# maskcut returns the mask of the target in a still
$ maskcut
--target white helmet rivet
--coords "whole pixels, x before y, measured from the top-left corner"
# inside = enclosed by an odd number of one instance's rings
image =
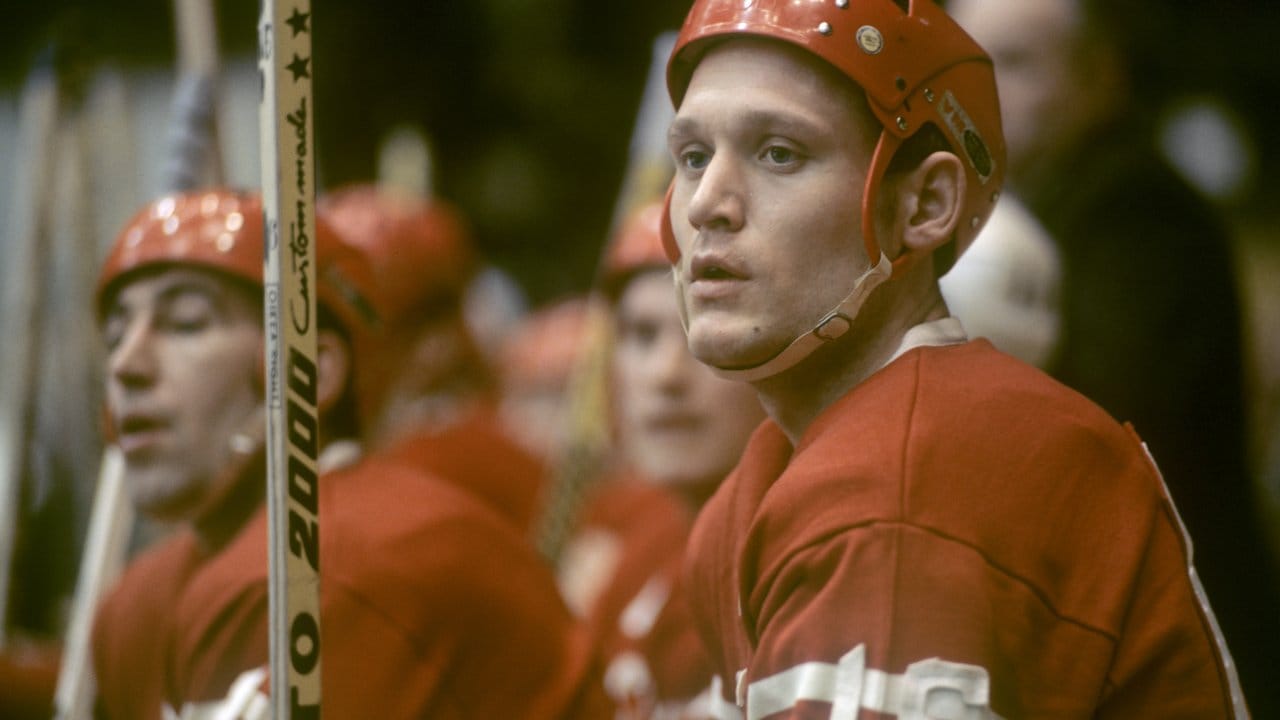
[[[819,33],[825,36],[828,36],[832,34],[832,27],[829,23],[824,21],[819,24],[817,29]]]
[[[971,227],[976,229],[979,225],[981,221],[978,216],[974,216],[970,222]]]
[[[835,6],[840,9],[847,9],[849,5],[849,0],[835,0]]]
[[[755,0],[743,0],[742,5],[742,9],[746,10],[751,8]]]
[[[858,45],[865,53],[873,55],[878,54],[884,48],[884,39],[882,34],[876,27],[865,25],[858,29],[855,36]]]
[[[991,197],[991,202],[993,203],[997,202],[1000,197],[1000,193],[998,192],[993,192],[993,193]]]
[[[903,117],[900,116],[896,118],[896,123],[899,129],[904,131],[908,129],[908,124],[907,120]]]
[[[925,88],[923,92],[924,97],[928,103],[933,103],[935,100],[935,95],[931,89]]]
[[[153,212],[153,217],[158,220],[170,217],[176,211],[176,203],[175,198],[171,196],[167,196],[158,201],[155,206]]]

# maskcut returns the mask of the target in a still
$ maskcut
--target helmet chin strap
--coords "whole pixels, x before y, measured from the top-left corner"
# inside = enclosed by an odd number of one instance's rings
[[[799,336],[780,352],[762,363],[748,367],[732,368],[708,365],[714,373],[727,379],[744,382],[754,382],[776,375],[797,365],[824,344],[840,338],[850,330],[854,319],[873,290],[890,277],[894,265],[882,251],[878,263],[867,270],[858,278],[849,294],[834,308],[823,316],[809,331]],[[678,270],[673,270],[673,278],[677,292],[677,301],[681,322],[687,335],[689,327],[687,309],[684,299],[683,289]]]

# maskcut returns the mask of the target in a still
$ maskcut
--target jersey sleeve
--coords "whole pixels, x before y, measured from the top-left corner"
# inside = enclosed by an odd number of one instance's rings
[[[1130,618],[1121,633],[1064,614],[1053,602],[1055,588],[1037,585],[996,565],[979,549],[927,528],[899,522],[878,522],[850,529],[797,550],[759,579],[745,599],[742,622],[755,633],[756,650],[740,681],[735,677],[735,694],[755,718],[874,717],[1093,717],[1104,694],[1114,696],[1101,716],[1231,717],[1225,694],[1202,691],[1225,686],[1212,675],[1216,657],[1183,564],[1176,563],[1176,540],[1167,524],[1153,526],[1143,577],[1113,579],[1142,589],[1132,599]],[[1168,663],[1169,653],[1181,653],[1186,661]],[[1139,699],[1139,705],[1124,704],[1124,697]]]
[[[864,717],[952,717],[981,718],[1033,716],[1040,677],[1029,677],[1028,667],[1054,677],[1054,683],[1096,687],[1106,664],[1078,660],[1105,656],[1111,642],[1096,631],[1060,621],[1030,587],[992,565],[975,549],[916,526],[892,521],[853,528],[799,549],[755,582],[743,605],[743,623],[755,631],[753,660],[740,679],[735,678],[736,701],[745,704],[753,718]],[[1035,647],[1075,645],[1074,658],[1054,656]]]
[[[322,629],[322,679],[326,715],[337,717],[413,717],[456,718],[480,717],[567,718],[604,716],[605,700],[598,658],[584,629],[571,617],[558,596],[551,574],[521,535],[496,515],[460,501],[457,509],[427,526],[404,533],[382,535],[374,546],[337,545],[327,560],[330,570]]]

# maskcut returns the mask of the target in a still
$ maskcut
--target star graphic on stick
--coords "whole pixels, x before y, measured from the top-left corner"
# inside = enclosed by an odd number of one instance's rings
[[[295,52],[292,62],[285,67],[293,73],[293,81],[296,82],[301,78],[310,78],[309,69],[309,58],[300,58]]]
[[[295,37],[302,32],[310,32],[307,23],[311,13],[300,13],[296,7],[293,8],[291,16],[286,21],[293,31],[292,36]]]

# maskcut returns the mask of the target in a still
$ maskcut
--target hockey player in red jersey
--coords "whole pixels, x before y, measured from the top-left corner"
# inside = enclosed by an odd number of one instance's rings
[[[257,195],[219,189],[164,196],[148,204],[123,227],[100,273],[97,292],[97,313],[106,348],[106,399],[108,415],[122,453],[131,500],[142,515],[176,526],[174,532],[136,558],[98,609],[93,641],[100,714],[108,718],[159,718],[166,691],[164,668],[177,605],[191,579],[238,535],[261,508],[265,497],[263,435],[262,205]],[[322,467],[332,467],[354,456],[354,425],[338,411],[349,399],[344,387],[351,358],[347,336],[363,322],[346,286],[369,282],[350,275],[366,269],[354,253],[342,253],[327,225],[319,224],[315,239],[326,264],[318,294],[323,311],[318,343],[321,378],[317,396],[326,421]]]
[[[660,232],[661,202],[639,208],[606,249],[600,284],[611,311],[610,395],[622,471],[619,478],[603,482],[589,495],[578,527],[561,560],[561,584],[602,644],[606,660],[606,686],[624,718],[703,718],[711,666],[694,627],[680,573],[694,516],[736,462],[752,430],[764,417],[752,388],[718,377],[689,354],[672,290],[671,269],[663,251]]]
[[[494,374],[473,339],[463,315],[463,298],[478,261],[464,218],[450,205],[438,199],[425,200],[375,185],[353,185],[334,191],[323,198],[323,213],[346,242],[368,258],[376,280],[369,293],[382,325],[379,333],[358,349],[362,362],[356,371],[362,433],[368,450],[423,468],[479,496],[523,530],[530,528],[539,500],[545,472],[541,462],[507,435],[498,419]]]
[[[546,718],[588,716],[603,697],[588,641],[556,597],[550,574],[510,523],[477,499],[430,473],[372,457],[326,473],[321,480],[321,587],[323,708],[336,717],[450,717],[520,715]],[[126,456],[135,453],[136,471],[146,470],[143,460],[162,459],[175,477],[188,477],[176,445],[185,438],[208,442],[193,418],[160,401],[167,397],[184,397],[209,414],[199,422],[218,429],[219,396],[236,410],[261,394],[261,205],[252,197],[212,191],[162,199],[144,209],[122,233],[103,273],[101,298],[112,361],[122,389],[135,395],[140,411],[112,402]],[[178,717],[204,717],[214,712],[254,718],[267,711],[264,682],[268,655],[266,519],[260,461],[253,443],[236,440],[240,455],[207,463],[220,478],[235,478],[224,502],[195,504],[219,510],[193,515],[188,529],[137,562],[99,612],[95,650],[105,717],[160,717],[164,704]],[[374,280],[363,257],[338,240],[320,216],[316,234],[320,304],[343,348],[361,348],[379,328],[369,297]],[[320,356],[322,428],[353,437],[359,429],[350,369],[360,365],[354,353],[341,365],[327,362],[323,331]],[[223,316],[235,301],[253,310],[235,315],[239,332],[214,344],[207,333],[227,333]],[[248,409],[236,432],[262,424]],[[205,399],[192,376],[209,385],[214,397]],[[491,688],[494,676],[504,677],[502,690]],[[242,382],[216,384],[223,375]],[[322,390],[331,381],[337,395]]]
[[[719,717],[1214,718],[1247,716],[1230,659],[1195,575],[1189,544],[1154,463],[1137,436],[1084,398],[981,341],[968,341],[941,298],[936,279],[971,240],[999,197],[1005,159],[993,73],[987,55],[930,0],[696,0],[668,65],[668,86],[677,110],[668,138],[677,169],[669,198],[669,250],[692,353],[722,374],[753,384],[770,417],[752,437],[737,468],[703,510],[695,527],[688,573],[694,611],[716,667]]]

